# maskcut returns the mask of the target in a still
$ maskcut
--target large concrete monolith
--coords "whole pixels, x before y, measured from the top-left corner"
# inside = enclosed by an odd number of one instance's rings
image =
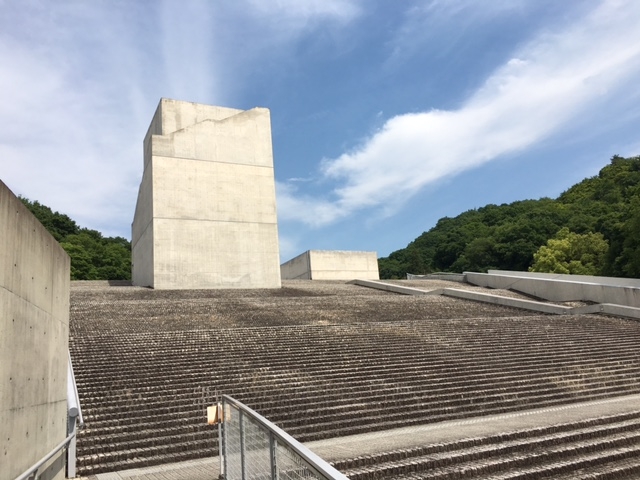
[[[247,111],[165,99],[161,99],[144,141],[144,171],[139,191],[132,231],[133,284],[160,289],[277,288],[281,286],[272,146],[269,109],[255,108]]]

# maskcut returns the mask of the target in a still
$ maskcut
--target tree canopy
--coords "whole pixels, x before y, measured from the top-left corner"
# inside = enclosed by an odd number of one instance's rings
[[[599,274],[615,276],[640,276],[640,157],[624,158],[615,155],[598,175],[581,181],[564,192],[556,199],[547,198],[517,201],[509,204],[489,205],[464,212],[456,217],[440,219],[435,226],[415,239],[405,248],[379,259],[380,278],[403,278],[407,273],[422,274],[438,271],[455,272],[495,269],[526,271],[534,264],[534,256],[544,246],[565,227],[575,242],[581,239],[602,246],[600,239],[606,243],[606,252],[598,254],[598,261],[592,264],[585,256],[582,260],[572,259],[592,265],[583,271],[596,269]],[[574,262],[575,273],[580,270]]]
[[[546,245],[541,246],[539,250],[533,255],[534,261],[528,271],[567,274],[590,275],[598,275],[602,273],[605,265],[605,257],[608,250],[608,243],[601,233],[594,233],[578,234],[570,231],[567,227],[563,227],[554,238],[548,240]]]
[[[21,197],[23,203],[45,227],[60,244],[71,258],[71,280],[127,280],[131,278],[131,249],[130,242],[122,237],[105,237],[98,231],[80,227],[67,215],[52,211],[49,207],[28,199]]]

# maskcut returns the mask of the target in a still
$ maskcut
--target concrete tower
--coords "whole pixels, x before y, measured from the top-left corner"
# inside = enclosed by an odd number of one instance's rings
[[[257,108],[246,111],[165,99],[161,99],[144,140],[144,170],[132,226],[133,285],[149,286],[159,289],[266,288],[281,287],[279,260],[274,173],[269,109]]]

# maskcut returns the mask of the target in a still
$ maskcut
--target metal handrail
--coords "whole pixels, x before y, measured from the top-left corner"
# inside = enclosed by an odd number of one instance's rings
[[[80,402],[78,394],[70,352],[68,352],[68,378],[67,389],[68,411],[67,434],[76,434],[76,424],[79,423],[77,428],[82,428],[84,424]],[[74,478],[76,475],[76,436],[69,444],[67,450],[67,473],[69,478]]]
[[[84,423],[75,377],[72,363],[70,355],[68,351],[68,382],[67,389],[68,411],[68,415],[71,417],[78,417],[79,427],[83,427]]]
[[[23,474],[16,478],[16,480],[26,480],[30,478],[32,474],[37,473],[38,469],[48,461],[60,451],[69,444],[69,442],[75,437],[76,433],[75,431],[68,436],[50,452],[44,457],[24,472]]]
[[[280,441],[300,456],[310,469],[316,472],[320,476],[328,479],[341,480],[350,480],[343,474],[328,463],[274,424],[244,404],[227,395],[222,395],[223,405],[225,401],[231,404],[260,424],[275,436]]]

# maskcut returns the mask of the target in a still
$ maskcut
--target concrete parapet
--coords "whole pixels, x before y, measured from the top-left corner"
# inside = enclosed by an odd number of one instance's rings
[[[66,437],[67,377],[68,355],[70,264],[69,257],[56,241],[10,190],[0,181],[0,322],[0,479],[14,479],[46,455]],[[64,478],[64,458],[62,453],[52,459],[44,469],[39,471],[39,478]]]
[[[633,307],[640,307],[640,288],[631,286],[623,286],[592,283],[580,280],[545,278],[538,278],[530,276],[503,275],[496,273],[485,273],[464,272],[469,283],[485,287],[503,289],[510,289],[551,301],[561,302],[574,301],[589,301],[597,303],[608,303]]]
[[[356,278],[370,280],[375,280],[379,279],[378,265],[376,252],[356,251],[333,251],[309,250],[281,265],[281,278],[291,280],[296,279],[319,280],[351,280]]]

